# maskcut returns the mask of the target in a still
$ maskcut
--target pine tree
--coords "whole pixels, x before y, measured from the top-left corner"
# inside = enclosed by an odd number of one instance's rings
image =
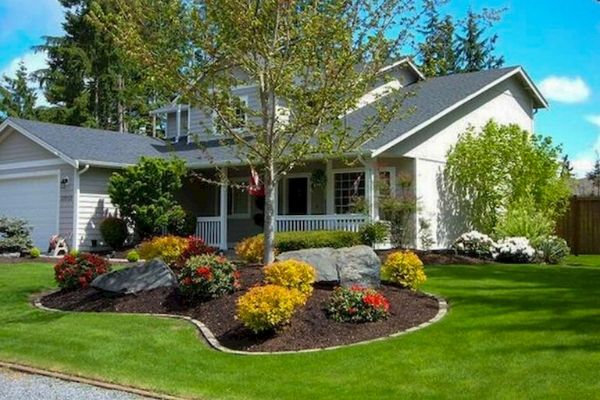
[[[65,19],[63,23],[64,35],[56,37],[45,37],[45,43],[36,48],[47,52],[49,61],[49,68],[38,73],[38,77],[45,90],[46,97],[53,107],[44,110],[43,118],[54,122],[122,131],[139,131],[150,123],[148,112],[155,106],[172,98],[174,94],[160,92],[159,85],[154,85],[151,90],[140,67],[132,63],[118,50],[109,34],[93,23],[92,14],[99,9],[105,14],[118,13],[112,6],[111,2],[103,0],[60,0],[61,5],[65,8]]]
[[[7,117],[14,117],[30,119],[36,119],[36,114],[35,105],[37,98],[36,92],[30,85],[30,81],[27,69],[23,62],[20,62],[14,78],[3,76],[3,83],[0,87],[0,118]]]
[[[463,36],[458,35],[459,69],[463,72],[471,72],[502,67],[504,63],[504,57],[494,55],[496,44],[498,37],[497,33],[487,38],[485,25],[490,25],[499,18],[500,11],[492,11],[485,10],[481,15],[469,10],[463,29]]]
[[[422,27],[418,30],[424,37],[424,41],[419,46],[419,57],[421,61],[421,70],[427,76],[442,76],[450,74],[454,72],[456,68],[456,52],[454,34],[455,29],[452,17],[448,15],[441,19],[437,7],[437,0],[428,0],[425,7],[426,21]]]
[[[593,169],[586,174],[586,178],[591,182],[592,185],[596,190],[595,196],[600,196],[600,156],[597,152],[596,154],[596,158]]]

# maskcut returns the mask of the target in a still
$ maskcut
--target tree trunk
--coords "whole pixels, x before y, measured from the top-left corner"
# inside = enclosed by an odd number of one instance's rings
[[[275,225],[275,204],[276,198],[277,182],[275,181],[272,168],[267,168],[265,175],[265,197],[264,220],[264,256],[263,260],[265,264],[273,263],[275,255],[274,253]]]

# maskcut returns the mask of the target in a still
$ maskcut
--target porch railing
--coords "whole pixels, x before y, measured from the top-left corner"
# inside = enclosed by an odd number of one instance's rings
[[[342,214],[338,215],[280,215],[276,216],[276,230],[281,232],[294,231],[336,230],[358,232],[360,228],[367,220],[367,216],[355,214]]]
[[[219,215],[214,217],[198,217],[196,224],[196,236],[204,240],[206,244],[210,246],[219,247],[221,244],[221,224]]]

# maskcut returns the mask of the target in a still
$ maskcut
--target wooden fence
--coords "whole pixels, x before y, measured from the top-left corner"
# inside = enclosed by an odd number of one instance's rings
[[[574,254],[600,254],[600,197],[578,197],[576,196],[571,199],[569,211],[565,215],[557,224],[557,234],[566,240]]]

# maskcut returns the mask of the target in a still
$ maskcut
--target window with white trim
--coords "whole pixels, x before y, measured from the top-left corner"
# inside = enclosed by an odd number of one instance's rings
[[[247,121],[247,115],[246,110],[248,106],[248,96],[241,96],[239,97],[234,97],[232,100],[232,104],[235,108],[234,112],[236,117],[231,121],[227,121],[230,123],[233,130],[240,130],[246,125]],[[216,112],[213,112],[213,123],[215,134],[223,134],[223,130],[224,128],[220,119],[216,114]]]
[[[364,171],[334,172],[334,195],[335,213],[340,214],[353,213],[356,202],[359,201],[365,197],[365,175]]]
[[[241,218],[250,216],[250,196],[247,190],[239,187],[245,184],[245,178],[240,178],[238,179],[231,179],[232,185],[228,187],[228,216]]]
[[[388,197],[396,194],[395,185],[395,167],[387,167],[385,168],[380,168],[379,170],[377,187],[378,193],[380,197]]]

